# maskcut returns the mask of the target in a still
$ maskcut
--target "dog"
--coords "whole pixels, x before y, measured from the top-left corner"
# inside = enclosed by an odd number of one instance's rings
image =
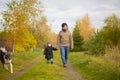
[[[7,70],[8,70],[8,68],[7,64],[10,64],[10,72],[13,73],[13,69],[12,60],[12,52],[6,50],[5,48],[1,47],[0,50],[0,59],[3,65],[3,68]]]

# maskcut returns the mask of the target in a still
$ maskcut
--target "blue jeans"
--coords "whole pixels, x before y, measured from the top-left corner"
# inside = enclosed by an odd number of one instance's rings
[[[61,46],[60,49],[61,57],[63,64],[67,64],[68,56],[69,50],[69,46]]]

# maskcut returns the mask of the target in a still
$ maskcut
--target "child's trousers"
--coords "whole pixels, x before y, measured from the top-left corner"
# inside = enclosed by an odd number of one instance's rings
[[[47,59],[47,64],[51,63],[52,65],[53,63],[53,58],[49,59]]]

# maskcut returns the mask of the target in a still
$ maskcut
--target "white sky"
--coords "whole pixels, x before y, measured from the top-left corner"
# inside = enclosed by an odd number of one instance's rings
[[[81,19],[87,12],[90,18],[90,20],[92,24],[96,29],[101,29],[104,24],[104,19],[109,16],[113,13],[117,14],[120,18],[120,0],[42,0],[42,2],[45,8],[45,10],[44,14],[45,14],[47,18],[49,23],[51,26],[52,31],[56,32],[57,34],[61,28],[61,23],[66,22],[68,23],[70,31],[71,30],[72,30],[75,25],[75,22],[79,19]]]
[[[87,12],[90,18],[90,20],[92,24],[96,29],[101,29],[104,24],[104,19],[109,16],[113,13],[118,14],[116,15],[120,17],[120,0],[41,0],[42,3],[45,8],[44,13],[44,14],[46,17],[48,21],[49,26],[50,25],[53,32],[58,33],[61,29],[61,25],[64,21],[65,22],[68,24],[70,30],[72,31],[73,27],[74,29],[75,23],[78,19],[81,19]],[[0,13],[8,8],[6,6],[5,3],[12,0],[0,0]],[[1,15],[0,17],[1,19]]]

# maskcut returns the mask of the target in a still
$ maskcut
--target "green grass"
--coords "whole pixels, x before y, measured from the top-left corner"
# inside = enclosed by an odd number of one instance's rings
[[[87,55],[85,55],[79,52],[77,53],[74,53],[74,52],[70,54],[70,61],[73,66],[77,69],[86,80],[120,80],[120,62],[118,62],[117,66],[116,64],[111,62],[113,60],[110,60],[107,58],[103,56],[104,57],[98,57]]]
[[[28,52],[18,53],[14,53],[12,57],[13,61],[13,69],[14,73],[15,73],[22,69],[31,63],[37,58],[35,57],[40,57],[42,52],[39,50],[40,51]],[[2,80],[7,77],[13,74],[10,73],[10,71],[8,71],[2,68],[2,65],[0,65],[0,80]],[[9,67],[9,66],[8,65],[8,67]]]
[[[72,66],[76,69],[85,80],[120,80],[120,54],[113,54],[115,55],[108,54],[104,56],[96,56],[84,55],[83,53],[77,52],[71,52],[69,56],[69,61]],[[22,75],[15,79],[16,80],[68,80],[70,76],[69,75],[69,74],[65,68],[63,68],[62,63],[61,61],[59,52],[54,52],[54,64],[46,64],[46,61],[41,51],[34,51],[36,52],[28,53],[24,53],[14,54],[13,57],[14,73],[15,73],[26,67],[26,66],[31,64],[31,63],[36,61],[39,56],[40,60],[38,64],[34,66],[28,71]],[[0,68],[0,80],[2,80],[11,75],[9,71],[3,70],[5,69]],[[1,64],[0,67],[2,67]]]
[[[14,80],[68,80],[68,75],[67,71],[63,68],[61,61],[60,56],[58,52],[54,52],[54,64],[46,64],[46,60],[44,59],[40,61],[40,63],[35,66],[27,72],[21,76]]]

